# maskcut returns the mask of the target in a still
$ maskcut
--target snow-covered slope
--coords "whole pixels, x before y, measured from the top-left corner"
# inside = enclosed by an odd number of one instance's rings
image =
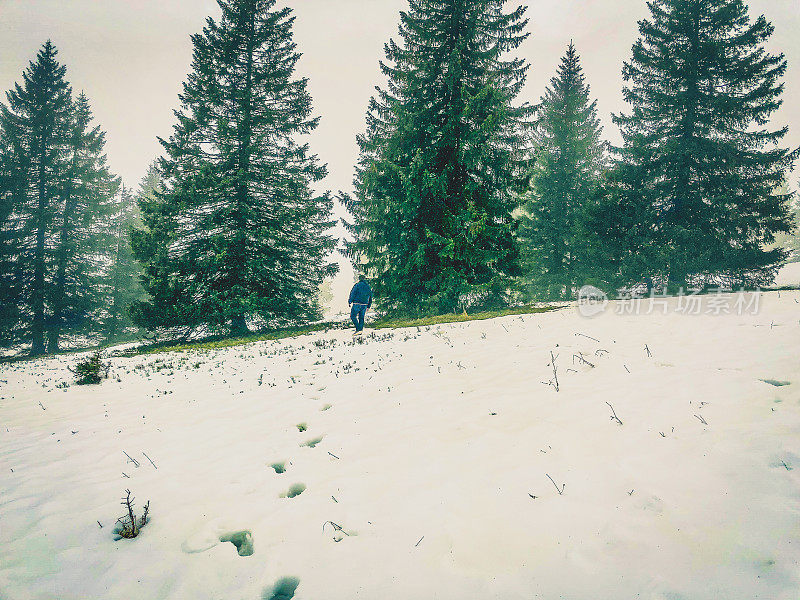
[[[551,313],[379,333],[357,345],[344,330],[229,349],[113,359],[112,378],[95,387],[56,387],[71,380],[75,356],[0,366],[0,597],[4,600],[262,599],[287,598],[314,600],[439,598],[443,599],[797,599],[800,592],[800,292],[765,293],[741,315],[734,296],[706,297],[698,315],[678,313],[675,299],[654,306],[611,303],[600,317],[582,318],[575,306]],[[136,540],[113,540],[112,531],[126,487],[134,493],[138,510],[149,499],[151,520]],[[555,388],[550,351],[554,353],[559,392]]]

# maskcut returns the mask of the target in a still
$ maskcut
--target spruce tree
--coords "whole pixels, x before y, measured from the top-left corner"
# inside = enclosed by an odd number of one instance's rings
[[[575,47],[571,42],[556,74],[552,79],[538,107],[533,137],[534,168],[531,175],[531,189],[524,203],[520,239],[523,246],[523,281],[528,297],[569,298],[571,291],[587,273],[586,239],[581,230],[583,216],[597,188],[605,160],[605,145],[601,138],[602,130],[597,114],[596,101],[592,101]]]
[[[380,306],[388,311],[416,313],[445,312],[471,304],[501,303],[520,267],[512,213],[516,205],[512,192],[518,191],[525,166],[524,129],[532,108],[514,104],[529,68],[524,60],[507,56],[527,38],[524,6],[506,13],[504,0],[410,0],[408,10],[400,14],[399,43],[391,39],[385,47],[386,60],[380,67],[388,82],[369,103],[366,133],[358,138],[361,153],[352,195],[341,195],[354,220],[346,226],[355,238],[346,251],[371,279]]]
[[[139,185],[137,193],[133,194],[130,188],[123,185],[116,200],[112,219],[113,229],[111,247],[111,262],[107,278],[108,294],[108,303],[103,325],[104,339],[108,342],[118,341],[125,338],[128,332],[134,325],[130,311],[140,302],[146,299],[147,295],[142,285],[142,266],[135,258],[132,247],[132,237],[142,228],[141,207],[145,205],[154,206],[158,201],[158,195],[163,189],[157,161],[153,161],[149,166]]]
[[[134,198],[137,208],[144,203],[157,202],[157,194],[163,191],[162,178],[158,170],[158,160],[154,160],[149,166],[145,174],[139,184],[139,188]]]
[[[49,40],[23,74],[23,82],[7,93],[8,105],[0,108],[0,274],[3,284],[0,326],[7,346],[29,342],[31,355],[58,351],[60,338],[65,334],[95,334],[103,297],[102,280],[107,263],[108,205],[117,188],[117,181],[109,172],[104,154],[105,134],[92,124],[93,119],[88,99],[83,93],[73,100],[70,86],[65,79],[66,68],[56,60],[57,51]]]
[[[123,185],[115,201],[112,217],[113,228],[110,243],[110,263],[106,283],[108,289],[106,309],[103,322],[103,337],[109,343],[124,338],[126,330],[133,325],[129,312],[134,303],[143,299],[145,295],[140,281],[141,267],[134,257],[130,243],[130,231],[140,225],[139,210],[136,199],[130,189]],[[152,183],[148,179],[153,171],[152,166],[141,185],[139,196],[146,195],[153,192],[147,189]]]
[[[203,32],[192,37],[194,48],[192,71],[183,87],[173,136],[161,141],[166,153],[159,166],[164,187],[155,200],[141,203],[143,226],[132,238],[134,251],[144,267],[143,285],[152,298],[135,306],[135,322],[150,329],[228,328],[233,335],[246,333],[248,320],[264,324],[316,318],[319,312],[317,290],[324,277],[336,271],[325,259],[336,243],[326,232],[331,226],[332,199],[328,193],[317,195],[311,188],[326,176],[326,169],[298,138],[315,130],[319,120],[311,116],[311,102],[306,79],[293,75],[299,56],[292,38],[293,15],[290,8],[276,9],[274,0],[219,0],[220,20],[209,18]]]
[[[64,332],[94,334],[98,332],[100,313],[106,301],[104,283],[114,237],[111,216],[115,196],[119,187],[119,181],[109,170],[104,152],[105,134],[98,125],[92,125],[93,117],[88,97],[82,92],[74,102],[66,148],[66,165],[59,185],[54,223],[55,238],[53,275],[48,290],[48,304],[52,310],[48,320],[47,351],[52,354],[59,350],[59,340]]]
[[[6,221],[13,233],[14,273],[5,276],[17,281],[17,301],[21,309],[18,326],[14,328],[17,335],[31,344],[30,353],[34,356],[44,353],[48,315],[47,310],[48,288],[55,260],[54,251],[57,245],[54,227],[66,164],[66,149],[72,113],[71,89],[65,78],[66,67],[56,61],[57,51],[49,39],[22,75],[23,81],[7,93],[7,105],[0,106],[0,132],[8,176],[5,185],[5,197],[10,198],[13,205]]]
[[[630,113],[614,116],[625,141],[619,155],[624,165],[619,171],[616,192],[631,211],[641,217],[637,226],[652,254],[652,261],[640,275],[666,276],[677,284],[719,282],[762,284],[772,279],[786,252],[780,249],[765,250],[777,234],[790,228],[788,202],[790,195],[775,192],[799,153],[778,147],[787,130],[769,128],[769,116],[780,106],[786,63],[783,54],[773,55],[764,48],[774,29],[762,15],[751,21],[744,0],[650,0],[651,17],[639,23],[640,37],[623,69],[625,99],[630,105]]]

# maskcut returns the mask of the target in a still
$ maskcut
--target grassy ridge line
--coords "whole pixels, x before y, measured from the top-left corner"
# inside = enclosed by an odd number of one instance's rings
[[[370,325],[374,329],[396,328],[428,326],[438,324],[453,323],[482,320],[515,315],[544,313],[559,309],[559,306],[539,306],[527,305],[524,306],[494,311],[488,311],[471,314],[464,313],[458,314],[449,314],[413,319],[408,318],[398,319],[380,319]]]
[[[131,356],[179,351],[217,349],[233,347],[260,341],[267,341],[298,337],[312,333],[334,329],[350,329],[350,322],[326,322],[312,325],[275,330],[242,337],[199,340],[192,342],[172,344],[168,342],[144,346],[113,354],[117,356]],[[372,329],[394,329],[408,327],[417,327],[488,319],[514,315],[535,314],[556,310],[561,307],[545,306],[534,306],[530,305],[506,309],[469,314],[449,314],[418,318],[405,318],[379,319],[368,325]]]

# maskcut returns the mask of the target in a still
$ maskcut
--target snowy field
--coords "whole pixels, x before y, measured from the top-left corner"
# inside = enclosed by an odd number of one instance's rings
[[[556,312],[440,326],[376,332],[357,345],[344,330],[234,348],[112,359],[112,377],[97,387],[68,386],[77,355],[0,366],[0,599],[5,600],[186,600],[353,599],[522,599],[796,600],[800,594],[800,291],[747,296],[707,296],[697,315],[673,298],[664,305],[610,303],[601,315],[585,319],[574,305]],[[149,499],[151,520],[135,540],[115,540],[112,531],[126,487],[135,495],[137,511]],[[551,350],[560,387],[555,389]]]

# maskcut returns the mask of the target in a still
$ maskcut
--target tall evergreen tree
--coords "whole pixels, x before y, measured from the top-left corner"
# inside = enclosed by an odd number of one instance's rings
[[[31,355],[58,351],[62,333],[95,333],[103,290],[102,285],[108,228],[108,203],[116,192],[117,182],[108,170],[104,154],[105,134],[92,124],[91,107],[84,93],[73,100],[70,86],[65,79],[66,68],[56,60],[57,51],[49,40],[23,74],[23,82],[7,93],[8,105],[0,107],[0,266],[0,278],[9,285],[2,291],[4,306],[0,320],[6,346],[29,342]]]
[[[666,276],[679,285],[719,279],[752,284],[770,281],[786,253],[780,249],[765,250],[776,234],[789,228],[788,194],[775,193],[799,153],[778,147],[787,129],[769,129],[768,117],[780,106],[786,62],[782,54],[773,55],[764,48],[774,29],[762,15],[751,21],[744,0],[650,0],[651,17],[639,23],[640,39],[634,44],[632,59],[624,64],[624,96],[631,108],[630,113],[614,116],[624,140],[616,192],[629,207],[625,211],[638,214],[639,228],[653,254],[646,274]]]
[[[14,232],[15,277],[18,287],[18,303],[23,309],[19,316],[22,322],[15,330],[19,337],[31,342],[30,354],[36,356],[44,353],[47,322],[48,273],[52,273],[56,243],[54,225],[66,164],[66,147],[69,136],[72,111],[71,89],[65,78],[66,67],[56,61],[57,51],[49,39],[22,75],[24,81],[6,94],[8,106],[0,106],[0,128],[10,178],[6,179],[6,195],[12,197],[11,228]]]
[[[135,306],[135,321],[148,328],[229,327],[232,335],[246,333],[248,319],[266,322],[306,319],[318,316],[317,290],[323,278],[336,270],[325,259],[336,243],[328,234],[333,199],[328,194],[316,195],[310,188],[326,176],[326,170],[297,138],[314,130],[319,120],[311,116],[311,102],[306,79],[293,75],[299,56],[292,38],[292,9],[275,9],[275,0],[218,0],[221,12],[220,20],[209,19],[202,33],[194,36],[192,71],[183,87],[174,133],[168,141],[161,140],[167,155],[158,166],[164,177],[164,189],[155,200],[141,203],[144,226],[132,238],[135,255],[144,265],[144,286],[152,298]]]
[[[558,69],[540,102],[533,135],[533,150],[536,160],[531,179],[531,189],[524,203],[520,239],[523,246],[523,281],[528,295],[535,297],[557,298],[566,297],[587,271],[586,239],[580,230],[583,216],[597,187],[604,164],[606,144],[601,140],[602,130],[596,108],[596,101],[592,101],[575,47],[571,42]]]
[[[107,277],[108,294],[103,329],[103,337],[108,342],[114,342],[124,337],[126,330],[132,326],[129,310],[136,302],[144,299],[145,294],[140,281],[141,267],[133,255],[130,243],[130,231],[140,225],[139,210],[137,200],[128,188],[123,185],[116,199],[112,217],[113,229],[110,244],[110,265]],[[151,194],[158,184],[157,174],[151,166],[140,187],[139,197]],[[155,174],[155,182],[150,181],[151,174]]]
[[[465,301],[488,303],[500,301],[520,269],[512,212],[517,204],[512,195],[524,172],[524,127],[532,108],[513,103],[523,84],[528,66],[524,60],[506,56],[527,38],[524,6],[506,13],[504,0],[409,0],[409,9],[401,13],[400,44],[391,39],[385,48],[386,60],[380,66],[389,83],[369,103],[366,133],[358,138],[361,154],[354,183],[354,195],[341,195],[355,222],[347,225],[356,240],[348,245],[348,254],[371,276],[380,305],[387,310],[422,313],[452,311]]]
[[[139,184],[139,188],[134,198],[138,210],[139,205],[158,201],[158,194],[163,192],[162,178],[158,168],[159,160],[155,160],[149,165],[145,174]]]
[[[82,92],[75,101],[72,112],[71,128],[66,147],[66,167],[61,179],[54,222],[55,239],[54,256],[55,260],[54,269],[48,290],[48,304],[51,308],[47,337],[47,352],[54,353],[59,350],[59,339],[65,330],[71,333],[96,333],[99,325],[99,314],[105,303],[104,284],[108,262],[107,258],[114,238],[111,214],[120,182],[109,170],[104,152],[106,134],[97,126],[92,125],[93,117],[89,100]]]

